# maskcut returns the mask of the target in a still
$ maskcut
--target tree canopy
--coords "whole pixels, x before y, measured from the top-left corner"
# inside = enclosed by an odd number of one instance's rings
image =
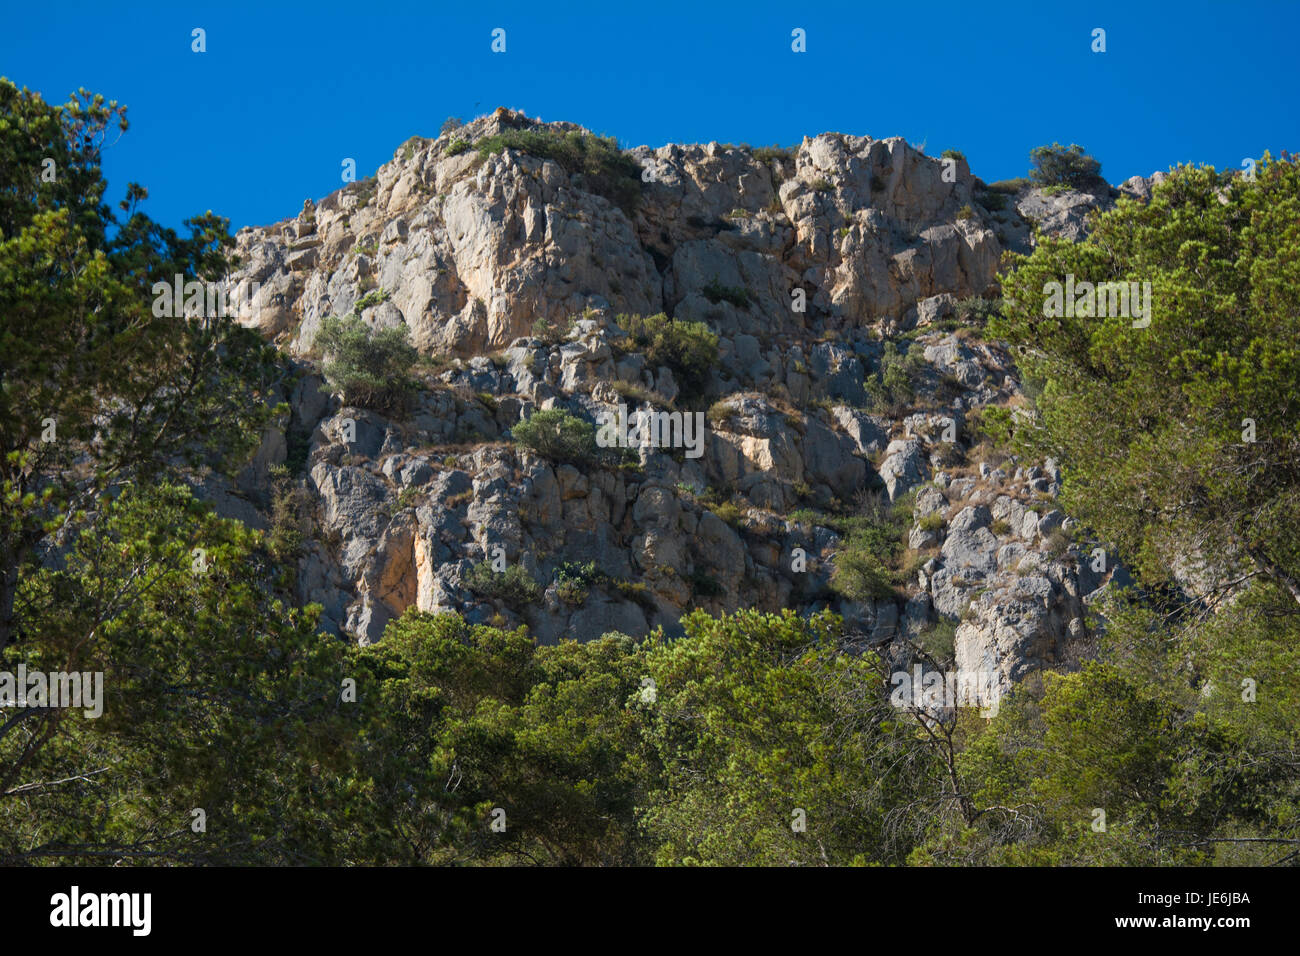
[[[1067,475],[1061,499],[1064,508],[1133,561],[1152,583],[1199,565],[1201,587],[1211,589],[1249,573],[1264,576],[1300,600],[1300,396],[1300,166],[1265,159],[1254,181],[1204,168],[1181,167],[1157,188],[1149,204],[1122,199],[1115,210],[1097,218],[1092,235],[1077,244],[1045,237],[1032,256],[1017,260],[1003,284],[1006,307],[990,328],[1016,346],[1024,375],[1045,383],[1033,423],[1022,430],[1022,438],[1061,462]],[[1077,281],[1150,284],[1150,325],[1139,328],[1128,316],[1048,316],[1043,304],[1047,285],[1073,275]]]

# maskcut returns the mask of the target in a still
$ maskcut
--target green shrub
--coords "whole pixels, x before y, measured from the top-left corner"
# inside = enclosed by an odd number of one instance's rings
[[[869,550],[855,545],[852,541],[835,555],[830,585],[832,590],[843,598],[859,603],[888,597],[894,594],[893,582],[891,573],[878,556]]]
[[[631,217],[641,196],[641,168],[633,158],[620,150],[615,139],[576,132],[563,133],[546,129],[529,130],[508,130],[498,135],[481,139],[477,145],[479,155],[486,157],[508,148],[539,158],[553,160],[571,176],[581,178],[583,188],[605,198],[622,209]]]
[[[739,308],[748,308],[751,301],[751,296],[747,289],[722,285],[716,277],[703,287],[702,293],[711,303],[716,304],[725,301]]]
[[[1001,313],[1003,303],[1001,298],[988,298],[977,296],[970,296],[958,300],[954,306],[954,310],[957,314],[971,318],[983,324]]]
[[[648,363],[653,367],[666,366],[671,370],[683,392],[692,395],[702,395],[709,383],[712,371],[718,361],[718,337],[703,323],[669,319],[663,312],[648,317],[620,315],[617,322],[627,333],[636,350],[644,353]]]
[[[976,193],[976,201],[987,210],[995,212],[1004,210],[1008,204],[1008,199],[1006,194],[989,189]]]
[[[955,651],[955,634],[957,627],[957,622],[945,618],[933,623],[917,637],[916,642],[928,655],[937,662],[944,662],[952,659]]]
[[[739,528],[743,526],[745,521],[745,511],[733,501],[727,501],[716,505],[710,509],[715,515],[732,527]]]
[[[975,215],[973,207],[968,204],[966,204],[961,207],[957,213],[956,218],[960,220],[965,220],[973,218]]]
[[[1107,185],[1100,175],[1101,163],[1094,158],[1085,154],[1083,148],[1075,143],[1066,148],[1057,142],[1049,146],[1041,146],[1032,150],[1030,155],[1032,167],[1030,177],[1039,186],[1061,186],[1074,189],[1087,190]]]
[[[950,158],[964,161],[966,159],[965,155],[961,151],[953,149],[946,149],[940,154],[944,158]]]
[[[363,208],[367,206],[376,193],[378,188],[377,177],[370,176],[356,182],[353,188],[354,192],[358,199],[358,208]]]
[[[446,156],[455,156],[465,152],[470,148],[469,142],[461,139],[454,139],[449,144],[446,150]]]
[[[891,504],[877,493],[866,493],[859,496],[858,513],[850,516],[826,516],[823,523],[844,536],[845,540],[834,556],[830,589],[847,599],[857,602],[894,595],[897,576],[894,571],[903,548],[902,538],[911,524],[913,496],[906,496]]]
[[[1027,178],[1021,177],[1007,180],[999,181],[989,184],[987,188],[989,191],[1006,195],[1016,195],[1022,190],[1034,184],[1033,181]]]
[[[594,425],[562,409],[554,408],[535,412],[530,418],[515,425],[512,434],[515,442],[552,461],[582,466],[593,464],[600,459],[600,450],[597,446]]]
[[[829,181],[823,178],[819,178],[812,183],[811,187],[814,191],[823,192],[832,191],[834,187],[832,185]]]
[[[830,527],[827,523],[827,516],[813,509],[805,508],[801,508],[790,512],[786,519],[787,521],[798,524],[806,524],[812,526],[823,526]]]
[[[381,304],[389,298],[389,293],[381,289],[376,289],[366,293],[362,298],[355,303],[353,311],[358,317],[364,309]]]
[[[579,606],[585,603],[592,588],[604,587],[649,609],[656,607],[653,595],[643,582],[633,582],[611,576],[599,568],[594,561],[584,562],[566,562],[557,567],[554,578],[556,593],[559,599],[572,606]]]
[[[923,531],[932,532],[936,532],[943,528],[945,523],[942,513],[936,511],[923,516],[918,520],[917,524]]]
[[[764,163],[769,163],[774,161],[783,162],[792,158],[793,150],[788,148],[781,147],[775,144],[768,147],[760,147],[752,150],[753,157],[758,161]]]
[[[555,580],[557,596],[568,605],[579,606],[585,603],[592,587],[606,582],[607,576],[597,568],[595,562],[580,563],[576,562],[565,562],[556,569]]]
[[[406,325],[374,331],[356,315],[345,319],[330,317],[324,320],[314,342],[325,358],[322,371],[332,386],[342,391],[345,403],[382,411],[394,410],[401,407],[410,388],[410,372],[419,355],[410,343]]]
[[[914,379],[919,372],[921,364],[911,352],[906,356],[900,353],[893,341],[885,343],[880,369],[876,376],[869,376],[865,384],[874,410],[892,417],[897,417],[915,400]]]
[[[564,603],[573,607],[578,607],[584,604],[588,598],[590,592],[578,582],[566,581],[556,581],[556,595]]]
[[[292,481],[287,467],[279,466],[283,470],[271,472],[272,500],[270,530],[267,540],[269,553],[287,570],[297,569],[297,558],[301,555],[307,537],[314,530],[311,515],[314,503],[311,495],[306,488]]]
[[[998,406],[985,406],[972,412],[968,417],[968,422],[975,436],[985,436],[996,448],[1011,448],[1014,432],[1014,421],[1012,409]]]
[[[572,316],[566,321],[561,323],[547,318],[540,318],[534,322],[531,332],[532,336],[549,345],[558,344],[566,340],[576,324],[576,320]]]
[[[998,537],[1005,537],[1011,533],[1011,526],[1009,522],[1003,519],[1000,519],[993,522],[991,530],[994,535]]]
[[[1061,529],[1058,528],[1051,533],[1043,543],[1044,549],[1052,560],[1058,561],[1064,557],[1071,543],[1069,535]]]
[[[465,584],[471,591],[488,600],[499,600],[515,611],[521,611],[526,606],[537,603],[542,594],[542,589],[522,565],[512,565],[500,572],[494,571],[490,562],[483,561],[471,568],[465,579]]]

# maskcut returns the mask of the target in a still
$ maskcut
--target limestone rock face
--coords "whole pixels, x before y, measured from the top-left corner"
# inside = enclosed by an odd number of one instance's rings
[[[921,459],[922,443],[915,439],[899,439],[891,442],[886,450],[886,456],[880,467],[880,476],[884,483],[891,501],[895,500],[922,481],[924,466]]]
[[[381,640],[387,622],[411,609],[530,629],[542,642],[679,631],[685,611],[833,607],[868,643],[919,637],[943,618],[958,623],[952,665],[995,672],[1006,686],[1042,666],[1061,666],[1085,653],[1092,637],[1084,609],[1127,580],[1119,567],[1096,572],[1055,500],[1062,478],[1055,464],[990,455],[968,423],[980,408],[1024,404],[1012,355],[985,338],[973,297],[994,296],[1002,250],[1030,248],[1033,224],[1049,234],[1080,239],[1090,210],[1109,208],[1114,195],[1023,189],[996,211],[962,159],[954,170],[902,141],[825,133],[782,152],[702,143],[623,151],[636,202],[590,174],[517,149],[477,150],[501,135],[587,135],[581,128],[500,110],[436,139],[412,138],[374,176],[304,205],[297,217],[237,235],[239,320],[280,345],[296,364],[281,396],[290,411],[269,431],[236,490],[213,478],[202,489],[221,511],[266,528],[283,474],[308,502],[298,518],[310,530],[298,559],[298,598],[322,605],[322,627],[361,642]],[[426,363],[404,408],[384,411],[346,406],[327,382],[313,348],[322,323],[329,317],[356,316],[374,329],[404,327]],[[553,407],[589,422],[641,411],[663,415],[676,447],[614,448],[601,463],[544,457],[513,440],[520,421]],[[899,546],[898,596],[855,603],[837,591],[832,572],[851,523],[891,507],[909,510]],[[717,359],[700,375],[629,335],[625,316],[659,314],[706,325],[717,338]],[[514,594],[485,586],[484,569],[521,569],[538,589]],[[901,361],[908,389],[890,395],[890,364]],[[1144,201],[1154,181],[1134,178],[1122,192]]]
[[[1034,230],[1040,230],[1044,235],[1076,241],[1085,237],[1089,230],[1088,215],[1095,210],[1104,211],[1113,208],[1117,199],[1123,195],[1144,202],[1149,200],[1153,186],[1164,179],[1164,173],[1157,173],[1151,178],[1133,177],[1117,190],[1104,186],[1086,191],[1071,189],[1049,189],[1024,185],[1012,198],[1009,209],[995,218],[995,231],[1002,246],[1018,253],[1028,253],[1035,243]]]
[[[260,290],[243,302],[240,320],[301,353],[309,353],[323,318],[358,313],[375,327],[405,324],[421,351],[467,356],[506,347],[541,322],[562,324],[591,307],[644,315],[667,310],[679,318],[709,322],[727,336],[747,335],[755,342],[802,325],[790,304],[796,287],[837,327],[859,327],[882,317],[900,318],[924,299],[981,294],[993,284],[1002,248],[991,227],[956,214],[972,200],[970,173],[945,183],[942,164],[896,138],[884,140],[825,134],[804,141],[789,158],[765,162],[750,151],[711,144],[634,149],[628,154],[647,171],[635,213],[619,207],[556,162],[507,148],[486,156],[453,147],[452,137],[411,141],[369,181],[351,184],[274,227],[240,230],[237,251],[244,263],[234,279]],[[510,130],[583,133],[570,123],[543,124],[506,110],[457,129],[454,140],[475,143]],[[745,307],[711,294],[714,288],[746,290]],[[765,360],[751,348],[750,372]],[[841,386],[860,391],[860,378]]]

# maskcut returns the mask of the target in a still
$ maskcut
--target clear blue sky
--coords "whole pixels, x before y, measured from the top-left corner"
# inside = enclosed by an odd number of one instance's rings
[[[927,142],[927,153],[960,148],[976,174],[989,181],[1025,174],[1029,149],[1047,141],[1080,142],[1103,163],[1103,173],[1112,183],[1188,160],[1238,168],[1243,157],[1300,149],[1296,42],[1300,37],[1300,5],[1294,2],[956,2],[921,0],[906,3],[642,2],[364,3],[11,3],[0,27],[0,73],[60,104],[80,85],[128,105],[131,130],[105,157],[114,204],[130,179],[150,189],[146,211],[169,226],[207,208],[232,219],[232,228],[282,219],[340,186],[341,159],[355,157],[359,176],[371,174],[411,134],[435,136],[447,115],[469,118],[503,105],[549,120],[571,120],[629,145],[706,141],[785,145],[826,130]],[[190,52],[193,27],[207,30],[207,53]],[[794,27],[807,30],[807,54],[790,52]],[[507,30],[507,53],[491,53],[491,30]],[[1107,53],[1091,53],[1091,31],[1106,29]]]

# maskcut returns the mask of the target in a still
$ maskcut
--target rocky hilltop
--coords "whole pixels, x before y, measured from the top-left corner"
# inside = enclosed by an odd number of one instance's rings
[[[1054,462],[1019,461],[993,448],[978,426],[988,408],[1012,409],[1025,400],[1013,357],[981,333],[996,300],[1002,253],[1029,249],[1038,233],[1080,238],[1088,211],[1112,205],[1120,191],[1076,192],[982,183],[959,155],[935,159],[902,141],[824,133],[788,150],[679,144],[618,152],[606,177],[512,147],[478,148],[522,135],[592,138],[572,123],[542,123],[503,109],[432,139],[412,138],[369,180],[352,183],[279,224],[239,231],[235,280],[250,297],[239,316],[294,357],[295,377],[281,396],[292,409],[235,485],[211,477],[204,489],[223,509],[261,527],[289,520],[305,531],[296,584],[299,600],[323,605],[325,627],[368,643],[409,606],[528,626],[541,641],[675,630],[686,611],[834,607],[866,642],[945,632],[958,668],[994,670],[1009,682],[1046,663],[1066,663],[1090,650],[1085,608],[1117,572],[1094,570],[1054,501],[1060,478]],[[650,448],[620,463],[581,467],[549,460],[512,441],[512,429],[539,409],[563,408],[588,421],[618,407],[709,411],[702,455]],[[401,416],[343,406],[319,375],[315,339],[325,318],[353,314],[375,330],[405,325],[422,357],[422,389]],[[893,587],[865,597],[833,586],[832,573],[862,515],[903,515]],[[685,382],[627,334],[625,316],[657,315],[706,324],[718,337],[717,362],[703,381]],[[478,584],[474,567],[501,554],[538,588],[513,597]],[[1149,194],[1149,181],[1132,180],[1122,188],[1139,199]]]

